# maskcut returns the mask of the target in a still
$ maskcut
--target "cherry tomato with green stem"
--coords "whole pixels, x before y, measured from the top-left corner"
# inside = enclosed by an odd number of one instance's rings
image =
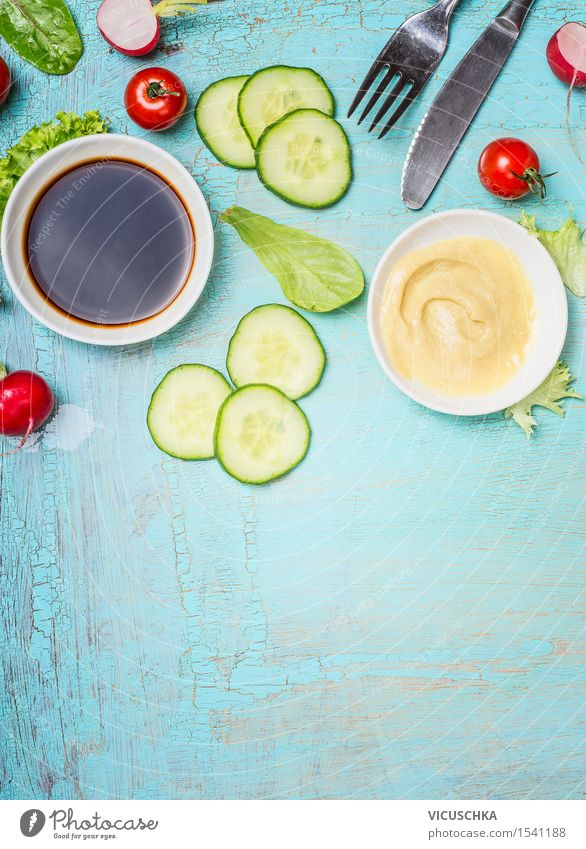
[[[5,102],[9,94],[12,82],[11,72],[5,61],[0,57],[0,106]]]
[[[187,105],[187,96],[184,84],[176,74],[162,67],[155,67],[139,71],[133,76],[127,85],[125,92],[125,106],[127,113],[132,120],[144,129],[155,131],[166,130],[175,124],[184,113]]]
[[[504,199],[518,199],[531,192],[543,199],[546,195],[545,179],[554,175],[552,174],[541,175],[540,170],[540,161],[537,153],[529,144],[517,138],[508,137],[498,139],[492,142],[483,150],[478,163],[478,172],[481,183],[491,194]]]

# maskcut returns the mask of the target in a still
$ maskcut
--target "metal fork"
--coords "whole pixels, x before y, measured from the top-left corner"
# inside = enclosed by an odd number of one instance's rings
[[[440,0],[434,6],[410,17],[396,30],[371,67],[361,85],[349,109],[348,118],[352,115],[374,82],[382,75],[359,120],[359,124],[364,120],[393,80],[398,77],[393,88],[374,117],[369,132],[375,129],[402,93],[403,97],[378,137],[383,138],[421,92],[440,62],[447,48],[449,23],[453,12],[460,0]]]

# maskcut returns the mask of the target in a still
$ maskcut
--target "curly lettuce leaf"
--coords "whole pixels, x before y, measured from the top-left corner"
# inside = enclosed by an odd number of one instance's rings
[[[32,164],[46,152],[64,142],[83,136],[104,133],[108,130],[107,124],[97,111],[90,111],[82,115],[62,112],[58,113],[55,119],[32,128],[11,148],[7,151],[5,157],[0,160],[0,224],[10,195],[19,179]]]
[[[530,438],[537,423],[532,414],[532,407],[539,406],[548,409],[560,416],[564,417],[565,411],[558,402],[564,398],[570,397],[579,399],[583,397],[569,385],[576,379],[570,372],[567,366],[560,360],[546,379],[536,390],[524,399],[504,411],[505,419],[513,418],[518,425],[524,430],[528,438]]]
[[[557,231],[544,230],[536,226],[536,216],[521,212],[520,224],[537,237],[551,255],[558,269],[567,288],[579,297],[586,297],[586,240],[585,236],[571,216]]]
[[[303,230],[279,224],[269,219],[238,206],[235,206],[220,215],[220,220],[233,226],[242,240],[255,251],[258,258],[277,279],[286,298],[292,303],[302,309],[315,312],[327,312],[343,306],[358,297],[364,289],[364,276],[354,257],[341,247],[327,240],[308,233]]]

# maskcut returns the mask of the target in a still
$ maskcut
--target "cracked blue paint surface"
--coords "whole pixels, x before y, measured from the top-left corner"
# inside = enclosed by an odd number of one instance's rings
[[[179,362],[205,362],[222,370],[228,340],[240,316],[257,304],[282,300],[279,287],[229,228],[216,224],[217,250],[214,269],[203,298],[191,315],[166,336],[127,350],[101,350],[61,339],[28,318],[1,277],[1,357],[9,368],[36,368],[56,389],[58,400],[88,410],[99,425],[74,452],[52,443],[2,459],[0,791],[1,798],[401,798],[584,798],[585,789],[584,488],[586,479],[584,402],[569,401],[565,420],[543,413],[534,441],[499,416],[456,420],[424,410],[401,395],[386,381],[369,350],[364,298],[335,314],[311,319],[329,352],[327,372],[318,390],[301,403],[313,424],[313,446],[304,464],[285,480],[254,491],[228,478],[215,463],[180,463],[162,455],[149,440],[144,421],[150,393],[165,372]],[[338,241],[355,254],[369,277],[387,243],[421,214],[406,212],[399,198],[400,169],[413,131],[442,80],[501,5],[501,0],[469,0],[455,15],[449,52],[427,93],[383,143],[343,117],[358,83],[389,33],[408,12],[406,3],[327,0],[227,0],[165,27],[162,45],[150,58],[131,59],[110,51],[95,27],[96,2],[70,2],[84,38],[85,54],[74,74],[50,79],[1,48],[17,74],[17,87],[0,117],[1,148],[60,110],[99,108],[116,131],[144,135],[123,113],[122,90],[134,70],[154,64],[168,65],[184,79],[193,99],[212,80],[279,62],[312,66],[329,81],[353,145],[355,180],[343,202],[323,213],[292,208],[262,189],[254,173],[233,171],[217,164],[198,138],[191,114],[155,141],[183,161],[202,188],[214,215],[235,203]],[[489,198],[475,178],[476,159],[487,140],[506,133],[522,135],[540,151],[545,171],[555,171],[547,204],[526,203],[552,229],[572,211],[585,224],[584,169],[569,146],[564,123],[565,91],[547,68],[543,50],[551,32],[576,13],[572,2],[536,5],[521,41],[424,214],[460,206],[496,209],[514,218],[520,209]],[[564,356],[586,388],[584,304],[570,296],[570,329]],[[572,110],[579,141],[586,114],[584,95],[576,91]],[[426,7],[424,0],[410,0],[409,11]]]

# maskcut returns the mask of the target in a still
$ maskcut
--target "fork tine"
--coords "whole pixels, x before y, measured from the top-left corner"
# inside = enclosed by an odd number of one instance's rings
[[[364,97],[371,85],[378,75],[383,65],[378,59],[371,66],[359,88],[353,100],[348,112],[347,117],[350,118]]]
[[[391,116],[379,136],[379,139],[384,138],[389,131],[396,123],[414,101],[420,90],[413,85],[411,89],[406,93],[403,99]]]
[[[374,118],[368,132],[371,132],[374,130],[396,100],[400,94],[409,82],[404,76],[400,76],[400,77]]]
[[[365,119],[387,88],[393,78],[398,72],[393,66],[387,66],[387,69],[372,95],[371,96],[365,108],[357,122],[359,125]]]

